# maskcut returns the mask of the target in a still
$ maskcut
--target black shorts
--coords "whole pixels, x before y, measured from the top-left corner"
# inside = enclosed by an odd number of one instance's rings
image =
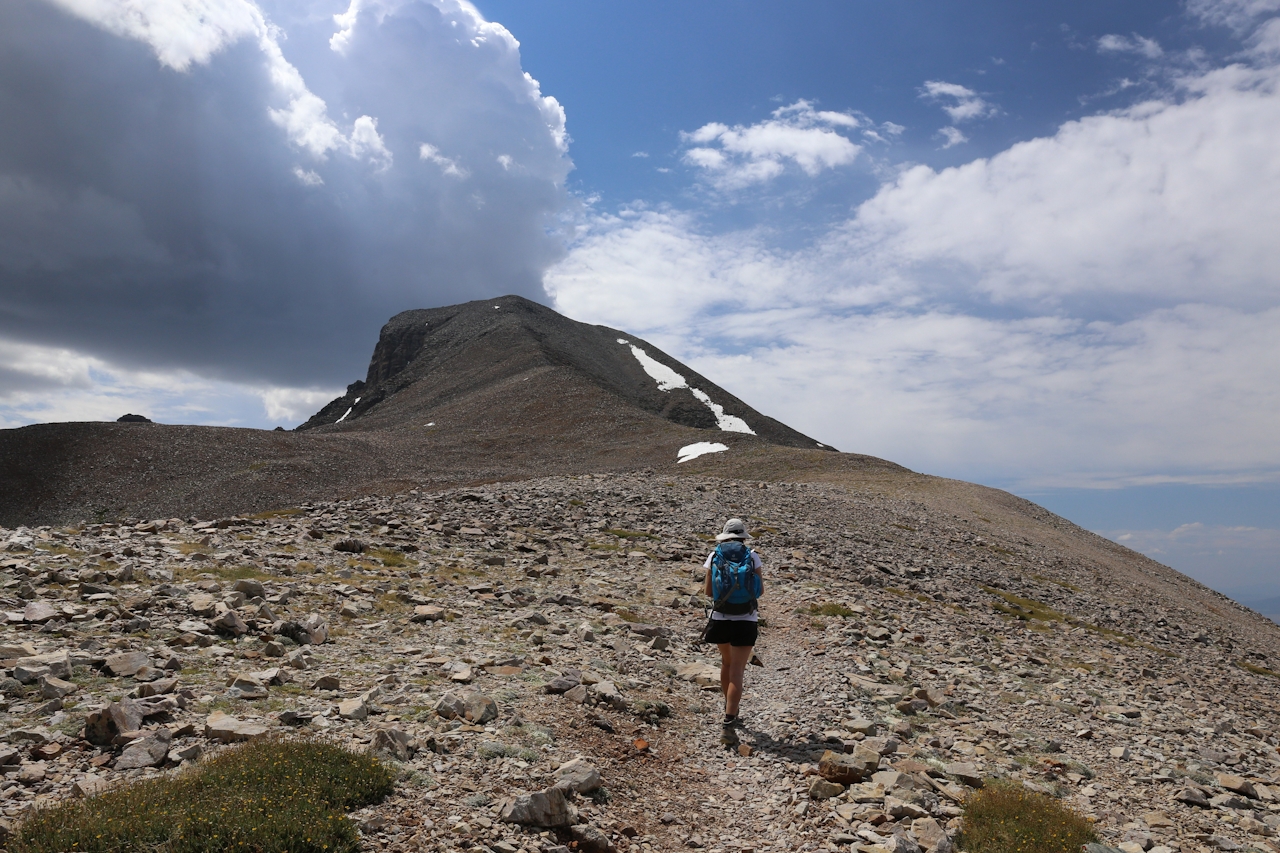
[[[758,625],[757,621],[739,620],[713,620],[707,635],[707,642],[718,645],[726,643],[736,647],[753,647],[756,643],[758,636]]]

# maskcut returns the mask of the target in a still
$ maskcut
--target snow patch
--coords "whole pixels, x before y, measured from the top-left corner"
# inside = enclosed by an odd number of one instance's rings
[[[666,391],[678,388],[685,388],[689,386],[683,377],[671,368],[658,362],[637,346],[631,344],[630,349],[645,371],[650,376],[657,382],[659,390]]]
[[[713,402],[707,394],[699,389],[690,387],[682,376],[669,367],[658,362],[637,346],[630,344],[630,349],[647,374],[657,382],[659,390],[668,391],[677,388],[688,388],[692,394],[712,411],[716,418],[718,428],[723,431],[736,432],[754,435],[756,434],[742,418],[727,414],[722,406]],[[618,343],[628,345],[629,341],[619,338]]]
[[[348,415],[352,412],[354,406],[347,408],[346,412],[334,423],[340,423],[346,419]]]
[[[730,449],[722,443],[706,442],[699,442],[682,447],[678,452],[678,463],[682,463],[706,454],[722,452]]]
[[[617,343],[625,345],[629,343],[626,339],[618,338]]]
[[[698,389],[691,388],[691,393],[708,407],[715,414],[719,430],[750,434],[755,434],[743,419],[726,413],[721,405],[714,403],[706,393]]]

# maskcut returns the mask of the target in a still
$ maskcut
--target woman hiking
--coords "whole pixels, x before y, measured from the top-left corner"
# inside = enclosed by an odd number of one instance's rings
[[[703,564],[706,571],[704,592],[713,602],[711,617],[705,637],[706,641],[717,645],[721,656],[721,687],[725,700],[721,742],[729,747],[739,742],[736,729],[740,724],[738,716],[742,694],[745,669],[751,659],[758,634],[757,600],[763,591],[762,560],[756,552],[747,547],[746,540],[751,538],[742,519],[730,518],[716,537],[718,545]]]

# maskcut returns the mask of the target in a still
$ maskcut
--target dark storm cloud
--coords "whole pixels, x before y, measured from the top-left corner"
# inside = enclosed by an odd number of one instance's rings
[[[335,24],[347,7],[255,6],[238,0],[216,4],[244,21],[265,20],[281,28],[229,34],[181,20],[183,1],[118,0],[122,10],[170,14],[140,34],[129,30],[138,18],[103,16],[113,4],[14,0],[0,4],[0,324],[0,338],[65,347],[123,364],[186,369],[232,379],[293,386],[352,379],[381,323],[396,311],[512,292],[538,298],[542,272],[561,251],[553,232],[567,170],[561,111],[520,69],[517,45],[503,30],[483,22],[466,3],[371,4]]]

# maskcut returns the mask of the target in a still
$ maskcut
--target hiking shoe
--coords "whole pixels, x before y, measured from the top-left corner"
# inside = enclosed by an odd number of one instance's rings
[[[734,723],[724,723],[722,727],[721,744],[730,747],[737,746],[740,742]]]
[[[744,724],[739,715],[729,715],[725,714],[721,725],[727,728],[743,728]]]

